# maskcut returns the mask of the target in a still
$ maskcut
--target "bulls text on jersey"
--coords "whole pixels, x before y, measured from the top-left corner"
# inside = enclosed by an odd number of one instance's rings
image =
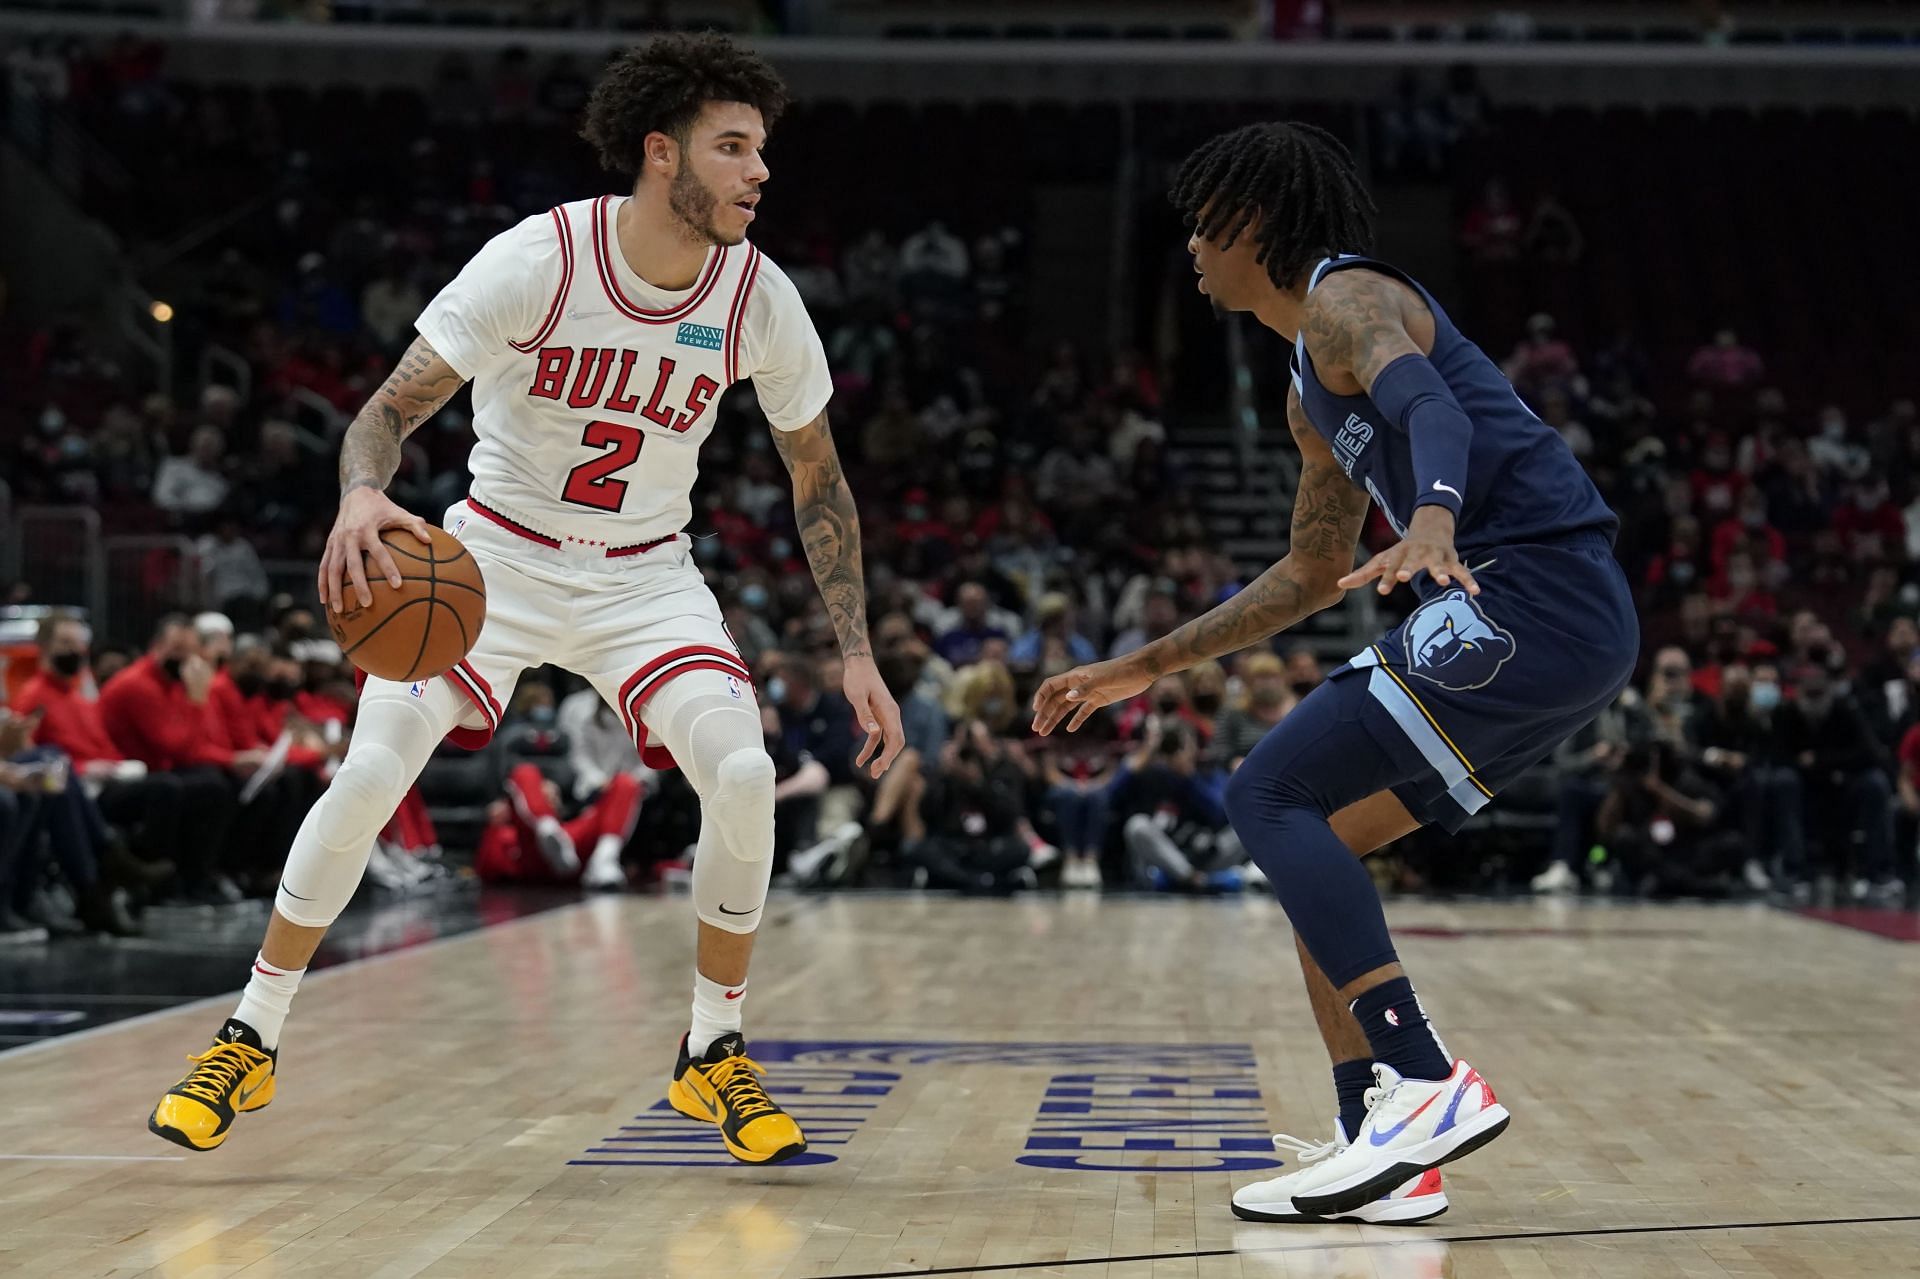
[[[689,378],[675,379],[678,361],[668,356],[657,356],[657,367],[637,374],[642,356],[634,350],[599,347],[550,346],[538,349],[532,381],[525,392],[530,397],[563,402],[572,408],[638,416],[660,427],[684,434],[699,420],[721,388],[719,382],[704,373]],[[652,379],[651,390],[641,399],[648,377]]]

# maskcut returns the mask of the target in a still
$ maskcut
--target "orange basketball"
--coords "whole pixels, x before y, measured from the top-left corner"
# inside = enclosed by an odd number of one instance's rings
[[[433,526],[430,545],[425,546],[407,529],[387,529],[380,535],[402,575],[402,585],[396,591],[368,560],[366,567],[373,603],[362,609],[350,584],[344,592],[347,611],[326,613],[333,636],[345,655],[368,674],[396,682],[409,682],[440,675],[463,659],[477,640],[485,620],[486,596],[481,570],[467,549],[448,532]]]

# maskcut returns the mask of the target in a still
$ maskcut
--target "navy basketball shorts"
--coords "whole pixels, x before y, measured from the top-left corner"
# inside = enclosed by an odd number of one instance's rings
[[[1455,832],[1502,789],[1611,704],[1627,684],[1638,659],[1639,629],[1631,589],[1606,536],[1596,531],[1549,543],[1504,546],[1464,559],[1481,589],[1477,597],[1456,585],[1442,589],[1424,574],[1415,581],[1421,603],[1406,620],[1333,673],[1306,701],[1325,696],[1340,704],[1326,709],[1365,728],[1385,757],[1351,774],[1390,787],[1414,818]]]

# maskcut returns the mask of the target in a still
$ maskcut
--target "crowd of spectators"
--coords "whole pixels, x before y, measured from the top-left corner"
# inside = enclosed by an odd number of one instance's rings
[[[778,865],[796,884],[899,883],[1009,893],[1042,881],[1229,893],[1259,880],[1221,813],[1225,777],[1324,675],[1319,653],[1287,640],[1167,679],[1071,736],[1033,739],[1023,711],[1038,680],[1087,660],[1131,652],[1233,593],[1243,574],[1206,534],[1199,499],[1168,456],[1160,362],[1134,351],[1025,350],[1026,244],[1019,227],[927,222],[901,233],[797,234],[769,245],[807,299],[835,369],[834,421],[861,513],[875,654],[904,712],[910,748],[877,786],[858,776],[835,636],[800,554],[783,477],[747,385],[724,399],[696,492],[695,552],[755,678],[779,779]],[[153,636],[90,637],[80,619],[50,614],[38,638],[42,669],[16,698],[0,781],[0,900],[27,917],[50,915],[42,887],[59,879],[87,922],[118,929],[144,900],[218,901],[269,888],[287,840],[352,728],[351,672],[297,601],[275,597],[261,559],[314,557],[332,516],[333,421],[300,414],[317,399],[349,415],[385,374],[436,282],[547,192],[525,173],[446,167],[424,153],[403,208],[357,207],[295,179],[267,235],[210,247],[178,302],[183,334],[242,353],[253,376],[177,399],[155,394],[65,326],[20,336],[23,424],[5,459],[15,500],[88,502],[115,528],[189,535],[202,570],[186,603],[218,614],[197,626],[169,618]],[[1644,682],[1553,762],[1561,816],[1541,890],[1833,892],[1895,901],[1911,874],[1920,819],[1920,423],[1906,400],[1856,428],[1846,405],[1790,405],[1767,383],[1767,360],[1725,329],[1686,362],[1691,395],[1654,404],[1650,360],[1628,336],[1578,351],[1542,313],[1503,359],[1516,388],[1587,464],[1624,519],[1618,554],[1640,589],[1650,661]],[[676,874],[698,833],[685,782],[641,769],[609,715],[568,676],[531,675],[500,746],[517,761],[482,830],[481,874],[613,885]],[[464,394],[409,440],[394,495],[433,520],[464,493],[469,410]],[[1486,219],[1462,251],[1482,256],[1514,227]],[[375,872],[403,886],[424,873],[382,852]],[[1577,252],[1577,227],[1533,238]],[[396,831],[396,847],[432,847],[432,835]],[[566,97],[552,67],[534,98]],[[145,642],[139,657],[103,646]]]

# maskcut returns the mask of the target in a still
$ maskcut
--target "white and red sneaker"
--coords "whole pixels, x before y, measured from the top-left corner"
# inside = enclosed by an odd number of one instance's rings
[[[1376,1087],[1367,1091],[1368,1118],[1350,1145],[1326,1158],[1323,1171],[1313,1187],[1294,1194],[1296,1209],[1321,1218],[1351,1212],[1374,1201],[1391,1188],[1467,1154],[1496,1138],[1510,1123],[1510,1115],[1481,1076],[1465,1060],[1456,1060],[1451,1074],[1441,1081],[1404,1079],[1388,1066],[1374,1063]]]
[[[1242,1220],[1277,1223],[1363,1222],[1373,1224],[1411,1224],[1427,1221],[1447,1211],[1448,1205],[1438,1170],[1430,1170],[1393,1189],[1390,1193],[1348,1212],[1318,1216],[1299,1210],[1293,1196],[1321,1185],[1332,1157],[1347,1147],[1344,1129],[1336,1122],[1335,1140],[1313,1144],[1284,1134],[1273,1137],[1275,1149],[1292,1155],[1297,1169],[1280,1177],[1248,1185],[1232,1194],[1231,1211]]]

